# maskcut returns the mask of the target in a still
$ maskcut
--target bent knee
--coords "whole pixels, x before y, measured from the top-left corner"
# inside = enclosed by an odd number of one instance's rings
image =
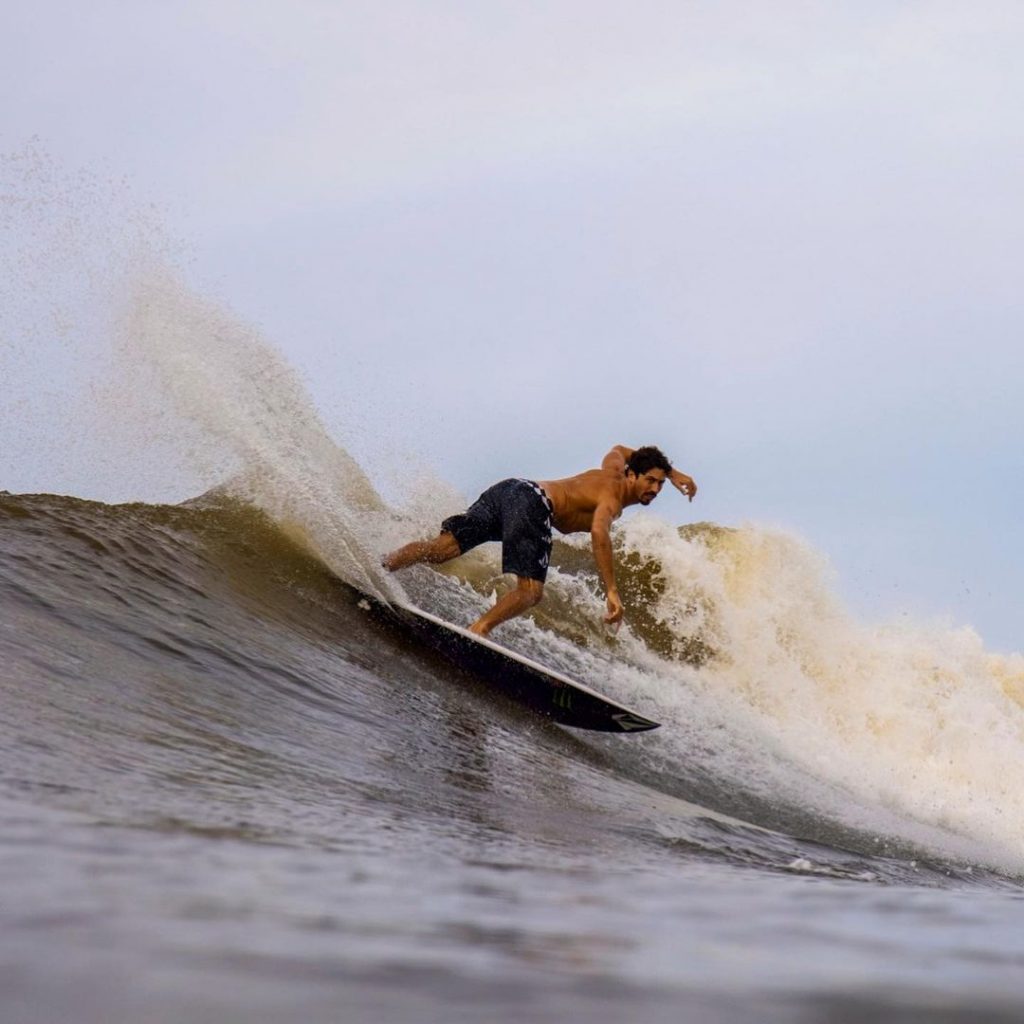
[[[435,552],[442,560],[449,560],[457,557],[463,553],[458,541],[450,531],[442,531],[433,543]]]

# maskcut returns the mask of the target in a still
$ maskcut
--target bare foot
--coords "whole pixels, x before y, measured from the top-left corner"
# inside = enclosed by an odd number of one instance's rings
[[[490,631],[478,621],[471,626],[470,626],[468,631],[480,637],[486,637]]]

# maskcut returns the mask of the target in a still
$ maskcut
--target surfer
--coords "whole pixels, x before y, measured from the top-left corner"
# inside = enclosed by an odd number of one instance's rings
[[[438,564],[454,558],[487,541],[502,541],[502,571],[516,575],[518,584],[470,627],[470,631],[484,637],[496,626],[536,605],[542,598],[552,544],[552,526],[563,534],[590,531],[595,559],[605,589],[607,605],[606,623],[618,624],[625,611],[615,583],[610,528],[626,506],[651,504],[667,480],[691,501],[698,490],[692,478],[673,468],[666,456],[654,445],[633,449],[616,445],[604,458],[599,468],[554,481],[503,480],[484,491],[466,512],[443,520],[439,537],[425,541],[413,541],[382,558],[383,567],[391,572],[418,563]]]

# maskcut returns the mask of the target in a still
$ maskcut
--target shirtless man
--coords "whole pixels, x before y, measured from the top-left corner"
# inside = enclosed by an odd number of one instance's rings
[[[615,582],[610,527],[625,507],[636,504],[650,505],[667,480],[691,501],[698,490],[692,478],[673,468],[659,448],[648,446],[635,450],[617,445],[604,458],[600,467],[560,480],[535,482],[511,478],[488,488],[465,513],[444,519],[438,538],[410,543],[386,556],[381,564],[391,572],[422,561],[435,564],[447,561],[487,541],[502,541],[502,571],[517,575],[517,585],[469,628],[483,637],[498,625],[537,604],[542,597],[552,543],[551,525],[564,534],[590,531],[596,563],[605,588],[607,603],[606,623],[620,623],[624,610]]]

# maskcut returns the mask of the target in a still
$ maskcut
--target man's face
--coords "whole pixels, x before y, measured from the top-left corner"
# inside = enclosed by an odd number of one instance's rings
[[[639,502],[643,505],[649,505],[658,495],[666,480],[666,475],[664,471],[658,468],[653,468],[635,477],[635,489]]]

